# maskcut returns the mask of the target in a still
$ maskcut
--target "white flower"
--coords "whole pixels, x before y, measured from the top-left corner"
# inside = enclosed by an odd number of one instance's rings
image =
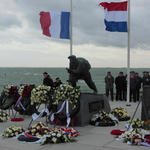
[[[53,137],[52,140],[55,144],[57,140],[57,138]]]

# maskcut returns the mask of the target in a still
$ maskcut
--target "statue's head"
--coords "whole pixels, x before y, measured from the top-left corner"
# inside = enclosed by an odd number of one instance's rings
[[[71,55],[67,58],[72,62],[76,62],[77,60],[75,55]]]

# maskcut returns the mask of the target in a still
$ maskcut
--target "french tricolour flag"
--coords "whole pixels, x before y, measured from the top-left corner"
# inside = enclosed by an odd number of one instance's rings
[[[115,32],[127,32],[127,1],[123,1],[125,2],[113,2],[107,3],[109,2],[103,2],[99,4],[103,7],[104,7],[105,17],[104,21],[106,26],[106,30],[108,31]]]
[[[48,12],[40,12],[40,19],[41,27],[43,31],[43,34],[50,37],[57,38],[66,39],[70,39],[69,27],[70,21],[69,22],[70,18],[70,12],[61,12],[52,11]]]

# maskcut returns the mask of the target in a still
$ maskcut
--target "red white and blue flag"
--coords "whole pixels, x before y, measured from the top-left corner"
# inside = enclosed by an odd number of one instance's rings
[[[48,12],[40,12],[40,19],[41,27],[43,31],[43,34],[50,37],[57,38],[66,39],[70,39],[69,27],[70,21],[69,22],[70,18],[70,12],[61,12],[52,11]]]
[[[107,31],[116,32],[127,32],[127,1],[123,1],[125,2],[113,2],[107,3],[109,2],[103,2],[98,5],[102,5],[100,6],[104,7],[104,11],[105,15],[104,21],[106,28]]]

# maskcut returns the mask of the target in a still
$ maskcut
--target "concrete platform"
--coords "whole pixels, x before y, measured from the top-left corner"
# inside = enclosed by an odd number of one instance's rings
[[[150,148],[147,148],[143,146],[131,146],[121,142],[115,140],[113,136],[111,134],[110,136],[110,131],[114,129],[125,129],[125,122],[121,122],[118,126],[112,127],[96,127],[88,125],[89,126],[81,127],[76,127],[80,134],[77,138],[77,142],[66,144],[50,144],[42,146],[38,144],[26,144],[22,143],[17,140],[9,139],[4,139],[0,136],[0,150],[142,150],[149,150]],[[126,102],[114,101],[115,102],[110,102],[110,105],[112,109],[116,107],[122,107],[126,108],[128,112],[132,115],[134,112],[137,105],[137,103],[131,103],[131,106],[129,107],[126,106]],[[4,129],[8,127],[13,124],[21,126],[25,128],[27,128],[30,120],[32,118],[25,116],[25,121],[18,123],[14,123],[10,122],[2,123],[0,125],[0,132],[2,133]],[[136,117],[140,117],[141,115],[141,105],[136,113]],[[50,125],[49,125],[49,127],[54,127]],[[35,124],[36,122],[32,123]]]

